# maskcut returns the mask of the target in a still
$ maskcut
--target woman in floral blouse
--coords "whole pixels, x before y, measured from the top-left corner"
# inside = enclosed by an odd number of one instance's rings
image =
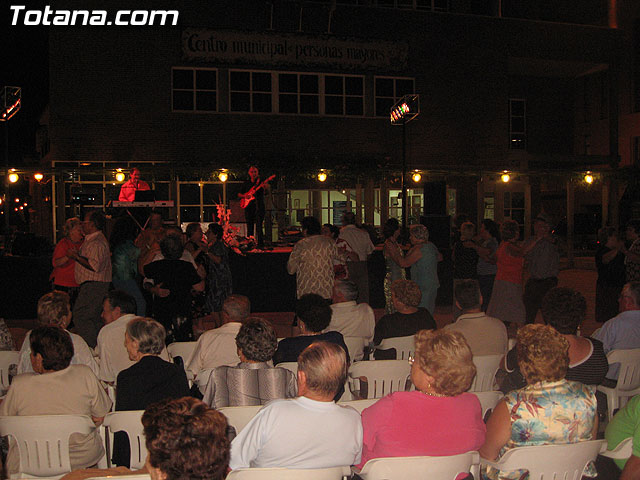
[[[596,411],[595,388],[564,379],[569,364],[568,341],[552,327],[539,324],[530,324],[518,329],[517,340],[518,363],[528,386],[511,392],[497,405],[488,421],[486,440],[480,451],[482,457],[493,461],[513,447],[574,443],[595,439],[598,426]],[[500,471],[490,467],[483,467],[482,478],[492,480],[509,480],[522,478],[524,471]],[[595,470],[591,465],[585,475],[595,477]]]

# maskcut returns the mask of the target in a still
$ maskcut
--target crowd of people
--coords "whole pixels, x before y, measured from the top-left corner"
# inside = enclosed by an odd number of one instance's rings
[[[104,234],[105,220],[100,211],[91,211],[82,220],[69,219],[53,258],[53,290],[38,301],[38,327],[28,333],[22,346],[17,375],[0,407],[0,415],[81,413],[90,416],[97,426],[113,406],[105,388],[115,391],[115,410],[146,410],[142,420],[149,454],[145,468],[153,478],[224,478],[229,469],[260,467],[319,468],[342,465],[361,469],[367,461],[379,457],[452,455],[478,449],[482,457],[493,461],[515,446],[572,443],[596,438],[604,398],[596,398],[595,385],[616,385],[618,366],[608,364],[606,354],[613,350],[640,348],[640,283],[633,276],[640,262],[640,245],[634,224],[626,230],[632,245],[626,245],[612,229],[603,229],[597,256],[599,313],[604,325],[590,337],[580,336],[580,327],[586,316],[586,298],[573,288],[558,287],[559,255],[548,216],[541,214],[534,219],[534,235],[522,242],[518,223],[483,221],[477,234],[473,222],[461,222],[453,237],[453,322],[439,329],[434,318],[439,281],[436,269],[442,257],[424,225],[411,225],[408,246],[402,245],[399,221],[391,218],[383,227],[385,313],[378,321],[369,303],[367,260],[374,248],[368,232],[355,226],[355,215],[345,212],[341,230],[307,216],[302,222],[303,237],[292,250],[286,269],[297,279],[294,335],[279,340],[271,323],[253,314],[248,297],[231,292],[231,273],[220,225],[210,224],[206,235],[199,224],[190,224],[185,231],[163,225],[161,215],[152,213],[148,228],[140,232],[133,220],[123,216],[115,223],[108,242]],[[415,350],[409,359],[412,390],[397,392],[380,399],[361,413],[342,404],[349,365],[354,361],[397,358],[395,349],[380,348],[386,338],[414,336]],[[497,385],[505,394],[488,419],[483,418],[478,398],[469,392],[476,373],[473,356],[504,355]],[[609,424],[606,434],[611,447],[640,428],[640,403],[634,398]],[[96,433],[70,438],[72,468],[93,467],[104,451]],[[217,327],[199,335],[192,353],[180,363],[171,362],[165,344],[181,340],[195,340],[193,318],[215,312]],[[242,431],[231,433],[218,407],[265,405]],[[128,468],[129,446],[125,436],[115,435],[113,463]],[[521,479],[524,472],[482,468],[482,479]],[[621,466],[624,479],[640,466],[640,454]],[[17,449],[11,443],[6,468],[15,473]],[[364,351],[348,351],[347,338],[361,338]],[[516,333],[515,346],[509,351],[509,332]],[[619,288],[615,312],[610,300]],[[596,475],[591,464],[584,475]],[[277,367],[291,362],[297,369]],[[535,323],[540,310],[542,323]]]

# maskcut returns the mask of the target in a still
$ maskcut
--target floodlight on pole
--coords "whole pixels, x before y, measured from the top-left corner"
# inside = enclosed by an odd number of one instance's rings
[[[390,108],[390,119],[391,125],[402,125],[403,134],[402,139],[402,175],[401,179],[402,185],[402,224],[403,228],[407,228],[408,220],[407,188],[406,136],[406,124],[419,115],[420,111],[419,94],[410,94],[403,97]]]
[[[12,118],[21,108],[21,87],[5,86],[0,93],[0,121],[6,122]]]

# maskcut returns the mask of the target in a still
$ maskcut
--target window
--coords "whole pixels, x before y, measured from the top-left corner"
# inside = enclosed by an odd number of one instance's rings
[[[526,150],[526,100],[522,99],[510,99],[509,102],[510,126],[510,149]]]
[[[364,76],[315,73],[231,70],[229,74],[230,98],[230,112],[297,114],[348,116],[364,116]]]
[[[172,111],[186,111],[213,112],[217,111],[217,70],[211,69],[175,68],[172,71]]]
[[[632,152],[631,165],[635,167],[640,167],[640,137],[636,136],[632,137]]]
[[[272,112],[272,77],[270,72],[230,71],[230,110],[233,112],[255,112],[268,113]]]
[[[388,117],[391,108],[402,96],[413,93],[415,89],[414,79],[408,78],[375,77],[375,115],[379,117]]]
[[[364,113],[364,92],[363,77],[349,76],[325,75],[324,79],[325,85],[325,115],[332,115],[362,116]]]
[[[315,74],[279,73],[279,113],[319,114],[319,76]]]
[[[379,7],[416,10],[435,11],[449,11],[448,0],[374,0],[374,4]]]
[[[516,221],[520,227],[520,238],[524,238],[525,208],[525,197],[524,192],[519,192],[504,192],[504,210],[503,215],[504,219],[510,219]]]

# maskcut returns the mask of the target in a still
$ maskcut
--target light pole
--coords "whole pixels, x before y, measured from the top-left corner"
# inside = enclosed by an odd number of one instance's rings
[[[0,93],[0,121],[5,123],[4,134],[4,161],[5,173],[8,182],[9,166],[9,137],[8,133],[9,125],[9,120],[21,109],[21,88],[13,86],[5,86]],[[7,186],[5,186],[5,191],[3,197],[3,202],[5,222],[5,230],[8,232],[10,224],[9,220],[10,214],[10,209],[7,200]]]
[[[402,172],[401,176],[402,214],[402,224],[404,230],[407,226],[408,222],[407,187],[406,182],[407,172],[406,149],[406,124],[419,115],[420,111],[419,94],[411,94],[403,97],[395,104],[390,108],[390,121],[392,125],[402,125]]]

